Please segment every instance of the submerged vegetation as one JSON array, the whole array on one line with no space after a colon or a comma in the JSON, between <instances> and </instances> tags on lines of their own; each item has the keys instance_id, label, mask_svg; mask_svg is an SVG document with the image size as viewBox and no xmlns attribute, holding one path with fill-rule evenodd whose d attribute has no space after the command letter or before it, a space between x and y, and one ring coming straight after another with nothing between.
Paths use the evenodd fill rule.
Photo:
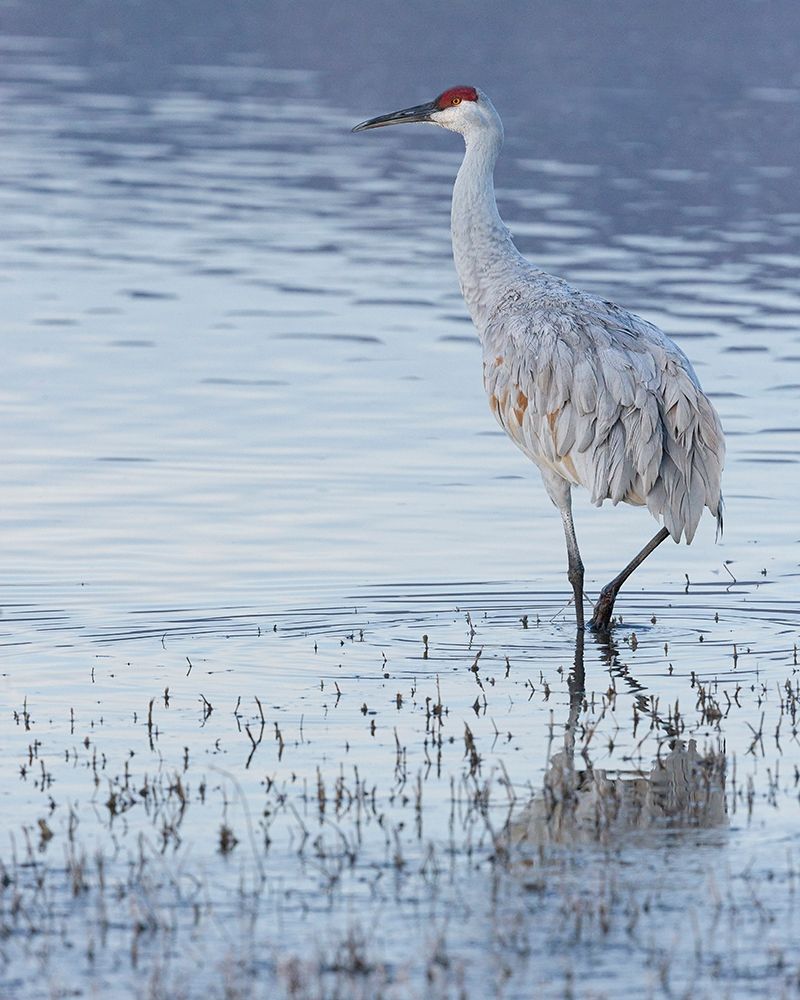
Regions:
<instances>
[{"instance_id":1,"label":"submerged vegetation","mask_svg":"<svg viewBox=\"0 0 800 1000\"><path fill-rule=\"evenodd\" d=\"M0 882L0 988L7 996L276 997L469 997L486 996L558 996L789 996L798 989L795 849L800 767L797 733L800 691L793 611L747 619L729 594L718 610L695 604L691 623L648 615L617 629L614 641L579 640L511 594L399 612L373 598L365 609L297 613L188 616L71 640L61 651L86 678L82 697L29 670L30 649L6 657L6 676L24 695L10 712L2 793L7 804Z\"/></svg>"}]
</instances>

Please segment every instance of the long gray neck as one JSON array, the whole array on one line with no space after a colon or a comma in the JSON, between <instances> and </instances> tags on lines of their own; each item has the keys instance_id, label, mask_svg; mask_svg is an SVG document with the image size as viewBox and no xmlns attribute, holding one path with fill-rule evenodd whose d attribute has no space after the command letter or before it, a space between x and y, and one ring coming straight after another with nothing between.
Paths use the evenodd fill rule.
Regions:
<instances>
[{"instance_id":1,"label":"long gray neck","mask_svg":"<svg viewBox=\"0 0 800 1000\"><path fill-rule=\"evenodd\" d=\"M528 266L517 250L497 210L493 180L493 169L502 144L501 126L496 129L487 129L465 134L466 152L455 182L452 205L451 226L454 259L462 293L475 325L481 334L497 302L513 283L520 269Z\"/></svg>"}]
</instances>

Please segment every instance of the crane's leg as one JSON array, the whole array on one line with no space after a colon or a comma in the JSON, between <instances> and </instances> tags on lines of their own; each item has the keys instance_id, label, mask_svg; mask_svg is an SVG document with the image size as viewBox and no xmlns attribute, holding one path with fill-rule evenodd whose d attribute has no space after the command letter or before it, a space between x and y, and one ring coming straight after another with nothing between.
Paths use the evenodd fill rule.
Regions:
<instances>
[{"instance_id":1,"label":"crane's leg","mask_svg":"<svg viewBox=\"0 0 800 1000\"><path fill-rule=\"evenodd\" d=\"M561 514L565 535L568 559L568 577L573 589L575 604L577 629L581 630L585 628L583 602L584 568L579 550L572 516L571 501L571 486L566 480L548 469L542 468L540 470L548 495Z\"/></svg>"},{"instance_id":2,"label":"crane's leg","mask_svg":"<svg viewBox=\"0 0 800 1000\"><path fill-rule=\"evenodd\" d=\"M567 482L559 477L549 478L543 474L546 488L553 502L558 508L561 515L564 528L568 560L568 579L573 588L577 629L581 630L585 628L583 601L584 568L580 554L573 521L571 505L571 487Z\"/></svg>"},{"instance_id":3,"label":"crane's leg","mask_svg":"<svg viewBox=\"0 0 800 1000\"><path fill-rule=\"evenodd\" d=\"M608 631L616 597L623 584L639 565L664 541L669 537L669 532L666 528L662 528L618 575L602 589L594 610L591 624L594 629L602 631Z\"/></svg>"},{"instance_id":4,"label":"crane's leg","mask_svg":"<svg viewBox=\"0 0 800 1000\"><path fill-rule=\"evenodd\" d=\"M583 630L585 626L583 602L584 568L578 546L571 510L571 498L568 491L566 506L561 506L560 511L564 527L568 559L568 579L572 586L574 595L577 630Z\"/></svg>"}]
</instances>

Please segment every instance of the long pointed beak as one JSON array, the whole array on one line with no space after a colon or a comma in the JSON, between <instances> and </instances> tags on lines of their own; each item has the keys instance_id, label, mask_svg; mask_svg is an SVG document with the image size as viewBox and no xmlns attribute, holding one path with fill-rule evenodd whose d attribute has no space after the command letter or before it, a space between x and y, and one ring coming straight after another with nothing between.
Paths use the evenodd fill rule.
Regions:
<instances>
[{"instance_id":1,"label":"long pointed beak","mask_svg":"<svg viewBox=\"0 0 800 1000\"><path fill-rule=\"evenodd\" d=\"M355 126L351 131L356 132L395 124L424 122L431 122L433 113L439 110L435 101L426 103L367 120Z\"/></svg>"}]
</instances>

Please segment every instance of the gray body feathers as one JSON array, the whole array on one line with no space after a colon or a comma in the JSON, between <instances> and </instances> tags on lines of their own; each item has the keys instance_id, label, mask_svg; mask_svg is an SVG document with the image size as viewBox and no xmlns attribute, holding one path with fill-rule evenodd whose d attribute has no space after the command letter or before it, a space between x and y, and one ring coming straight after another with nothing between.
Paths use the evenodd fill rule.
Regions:
<instances>
[{"instance_id":1,"label":"gray body feathers","mask_svg":"<svg viewBox=\"0 0 800 1000\"><path fill-rule=\"evenodd\" d=\"M503 140L502 122L488 98L481 92L467 123L459 126L465 140L465 154L454 187L452 207L453 252L461 289L484 348L484 382L495 415L511 438L539 467L550 496L564 516L569 513L571 485L584 486L597 506L607 500L647 506L675 540L691 542L705 506L722 526L721 478L725 449L721 423L684 352L654 325L602 298L574 289L566 282L534 267L519 253L497 210L492 171Z\"/></svg>"},{"instance_id":2,"label":"gray body feathers","mask_svg":"<svg viewBox=\"0 0 800 1000\"><path fill-rule=\"evenodd\" d=\"M675 541L692 539L705 506L722 526L721 476L724 457L724 440L720 421L685 354L655 326L609 302L572 288L565 282L528 266L490 312L481 331L484 354L484 381L493 412L510 437L543 471L546 485L554 476L589 490L593 504L607 500L647 506L653 516L662 521Z\"/></svg>"}]
</instances>

